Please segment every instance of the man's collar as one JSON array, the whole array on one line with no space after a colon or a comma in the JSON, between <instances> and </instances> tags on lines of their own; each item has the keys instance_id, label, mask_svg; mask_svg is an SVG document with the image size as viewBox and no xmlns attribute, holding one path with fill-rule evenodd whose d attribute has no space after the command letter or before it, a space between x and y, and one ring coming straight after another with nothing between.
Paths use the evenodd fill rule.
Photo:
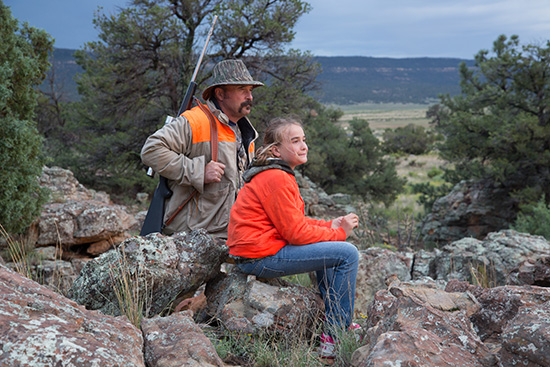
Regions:
<instances>
[{"instance_id":1,"label":"man's collar","mask_svg":"<svg viewBox=\"0 0 550 367\"><path fill-rule=\"evenodd\" d=\"M219 105L219 104L216 98L212 98L210 99L217 109L223 112L223 111ZM228 117L228 124L231 126L236 126L237 124L238 123L231 121Z\"/></svg>"}]
</instances>

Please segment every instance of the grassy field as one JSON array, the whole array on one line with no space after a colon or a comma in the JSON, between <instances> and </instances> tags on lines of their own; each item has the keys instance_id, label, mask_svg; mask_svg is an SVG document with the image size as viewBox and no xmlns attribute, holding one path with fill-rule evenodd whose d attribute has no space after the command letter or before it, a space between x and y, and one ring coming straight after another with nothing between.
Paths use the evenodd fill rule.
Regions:
<instances>
[{"instance_id":1,"label":"grassy field","mask_svg":"<svg viewBox=\"0 0 550 367\"><path fill-rule=\"evenodd\" d=\"M425 116L430 105L418 104L405 104L389 103L383 104L365 103L350 105L331 105L330 107L341 109L344 113L343 117L339 121L345 126L354 118L358 118L367 120L371 129L378 135L386 128L392 128L403 127L409 124L413 124L422 126L429 127L429 119Z\"/></svg>"},{"instance_id":2,"label":"grassy field","mask_svg":"<svg viewBox=\"0 0 550 367\"><path fill-rule=\"evenodd\" d=\"M397 174L407 179L407 186L405 190L389 208L380 208L388 219L388 229L392 234L392 239L387 241L396 247L400 246L397 232L403 232L399 228L398 222L410 222L410 228L415 227L419 219L425 215L422 205L417 202L418 194L412 193L411 185L428 182L434 185L438 185L442 183L441 170L447 163L438 157L437 153L432 152L421 155L406 155L394 156L397 162ZM412 104L384 104L364 103L352 105L332 105L332 107L340 109L345 113L339 121L345 129L352 118L358 118L366 120L376 136L380 138L383 132L387 128L393 129L411 124L422 126L430 129L429 119L425 116L430 105Z\"/></svg>"}]
</instances>

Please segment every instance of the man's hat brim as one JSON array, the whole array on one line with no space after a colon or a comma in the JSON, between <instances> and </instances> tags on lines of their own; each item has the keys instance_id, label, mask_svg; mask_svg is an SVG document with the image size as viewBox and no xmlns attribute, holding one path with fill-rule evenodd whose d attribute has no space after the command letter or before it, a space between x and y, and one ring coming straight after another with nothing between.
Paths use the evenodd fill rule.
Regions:
<instances>
[{"instance_id":1,"label":"man's hat brim","mask_svg":"<svg viewBox=\"0 0 550 367\"><path fill-rule=\"evenodd\" d=\"M229 82L213 84L208 87L203 91L202 96L204 101L209 100L212 96L214 89L217 87L225 86L230 85L238 85L253 86L253 88L264 86L264 83L257 81L247 81L245 82Z\"/></svg>"}]
</instances>

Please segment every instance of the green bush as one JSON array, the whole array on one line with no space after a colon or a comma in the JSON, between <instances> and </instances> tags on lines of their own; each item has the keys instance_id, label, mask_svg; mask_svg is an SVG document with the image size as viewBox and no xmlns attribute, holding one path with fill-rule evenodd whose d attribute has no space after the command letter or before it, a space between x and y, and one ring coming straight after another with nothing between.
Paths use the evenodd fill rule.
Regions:
<instances>
[{"instance_id":1,"label":"green bush","mask_svg":"<svg viewBox=\"0 0 550 367\"><path fill-rule=\"evenodd\" d=\"M45 162L42 151L42 141L34 121L34 109L36 105L37 94L33 87L41 83L49 66L47 53L52 50L53 40L43 31L24 24L20 30L17 19L12 18L9 8L0 2L0 51L0 168L2 175L0 182L0 222L8 233L18 233L26 229L38 215L47 194L39 187L38 178Z\"/></svg>"},{"instance_id":2,"label":"green bush","mask_svg":"<svg viewBox=\"0 0 550 367\"><path fill-rule=\"evenodd\" d=\"M539 235L544 237L548 240L550 240L550 207L546 202L544 195L537 203L536 205L527 206L522 208L512 228L517 231L534 235Z\"/></svg>"},{"instance_id":3,"label":"green bush","mask_svg":"<svg viewBox=\"0 0 550 367\"><path fill-rule=\"evenodd\" d=\"M404 153L418 155L427 153L430 150L434 140L433 134L427 131L424 127L412 124L410 124L404 127L399 127L395 129L386 129L383 134L383 148L389 153Z\"/></svg>"}]
</instances>

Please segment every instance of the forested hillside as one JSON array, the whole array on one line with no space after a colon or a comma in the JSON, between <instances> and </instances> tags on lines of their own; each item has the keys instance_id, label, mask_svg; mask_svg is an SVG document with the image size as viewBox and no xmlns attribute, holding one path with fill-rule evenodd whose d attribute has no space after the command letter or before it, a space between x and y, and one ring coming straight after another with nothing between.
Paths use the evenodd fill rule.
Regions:
<instances>
[{"instance_id":1,"label":"forested hillside","mask_svg":"<svg viewBox=\"0 0 550 367\"><path fill-rule=\"evenodd\" d=\"M322 66L323 71L318 79L322 82L322 94L319 99L324 103L347 104L369 102L427 103L434 100L440 94L449 94L454 95L460 92L459 79L459 64L464 61L469 66L473 66L473 60L466 60L446 58L406 58L400 59L364 57L317 57L318 61Z\"/></svg>"},{"instance_id":2,"label":"forested hillside","mask_svg":"<svg viewBox=\"0 0 550 367\"><path fill-rule=\"evenodd\" d=\"M363 57L315 57L322 67L322 72L317 79L321 84L321 90L316 96L321 102L329 104L348 104L365 102L425 103L435 100L439 94L449 94L454 95L460 92L458 66L463 60L469 66L473 65L473 60L466 60L446 58L406 58L402 59ZM78 96L74 76L81 70L72 57L74 50L64 49L55 49L52 61L56 84L62 91L66 100L77 100ZM46 80L42 88L48 88L48 80Z\"/></svg>"}]
</instances>

